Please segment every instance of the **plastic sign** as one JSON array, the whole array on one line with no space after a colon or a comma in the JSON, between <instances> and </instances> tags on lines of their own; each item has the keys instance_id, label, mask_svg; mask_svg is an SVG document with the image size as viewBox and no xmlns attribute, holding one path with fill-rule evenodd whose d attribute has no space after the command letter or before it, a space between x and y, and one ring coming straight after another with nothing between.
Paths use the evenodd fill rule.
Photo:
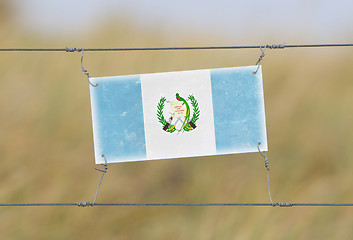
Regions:
<instances>
[{"instance_id":1,"label":"plastic sign","mask_svg":"<svg viewBox=\"0 0 353 240\"><path fill-rule=\"evenodd\" d=\"M98 87L90 86L93 129L96 165L104 163L103 153L108 163L190 157L253 152L257 152L257 144L261 141L261 150L267 151L267 144L262 76L261 69L254 75L257 66L187 71L122 76L91 78L90 81L94 84L98 84Z\"/></svg>"}]
</instances>

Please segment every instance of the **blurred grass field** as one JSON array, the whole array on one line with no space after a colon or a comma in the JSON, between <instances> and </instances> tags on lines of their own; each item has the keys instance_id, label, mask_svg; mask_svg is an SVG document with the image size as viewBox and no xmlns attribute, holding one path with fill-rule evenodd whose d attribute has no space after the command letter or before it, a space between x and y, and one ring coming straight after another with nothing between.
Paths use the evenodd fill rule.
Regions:
<instances>
[{"instance_id":1,"label":"blurred grass field","mask_svg":"<svg viewBox=\"0 0 353 240\"><path fill-rule=\"evenodd\" d=\"M88 84L80 68L80 53L15 53L0 52L0 122L1 182L0 203L55 202L92 201L101 174L95 170ZM323 202L338 203L353 202L352 181L353 110L351 105L353 101L353 48L322 48L318 49L300 49L268 50L263 61L263 70L272 196L275 202ZM244 207L92 207L88 208L68 207L0 207L0 239L350 239L353 234L352 208L298 207L294 208ZM96 202L268 202L266 175L262 156L256 153L239 155L130 163L110 164ZM140 52L85 52L84 65L92 76L105 76L254 65L260 55L260 50L235 50L215 51ZM2 48L19 47L41 48L50 47L146 47L220 45L224 41L214 36L197 36L190 34L171 40L157 30L141 31L127 20L122 24L107 25L94 35L88 34L70 41L34 35L22 30L9 30L12 26L2 21L0 27ZM249 44L256 44L249 39Z\"/></svg>"}]
</instances>

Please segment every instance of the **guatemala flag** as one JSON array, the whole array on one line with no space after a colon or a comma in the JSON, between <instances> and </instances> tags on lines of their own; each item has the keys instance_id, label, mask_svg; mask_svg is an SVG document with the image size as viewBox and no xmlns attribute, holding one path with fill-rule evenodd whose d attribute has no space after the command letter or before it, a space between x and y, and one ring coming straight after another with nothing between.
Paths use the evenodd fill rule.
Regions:
<instances>
[{"instance_id":1,"label":"guatemala flag","mask_svg":"<svg viewBox=\"0 0 353 240\"><path fill-rule=\"evenodd\" d=\"M263 87L261 66L257 73L253 74L258 66L186 71L122 76L91 78L90 81L99 87L90 87L95 156L96 164L104 163L103 153L108 163L190 157L253 152L258 152L257 145L261 142L261 150L267 151L267 144Z\"/></svg>"}]
</instances>

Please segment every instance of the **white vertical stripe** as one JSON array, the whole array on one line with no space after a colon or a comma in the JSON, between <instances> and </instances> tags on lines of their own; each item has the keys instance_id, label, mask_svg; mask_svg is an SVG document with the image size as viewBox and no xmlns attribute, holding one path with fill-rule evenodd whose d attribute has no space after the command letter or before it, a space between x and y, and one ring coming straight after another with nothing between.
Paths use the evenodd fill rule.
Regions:
<instances>
[{"instance_id":1,"label":"white vertical stripe","mask_svg":"<svg viewBox=\"0 0 353 240\"><path fill-rule=\"evenodd\" d=\"M195 71L191 71L164 73L148 74L141 75L141 81L143 105L145 128L146 151L147 159L158 159L212 155L216 154L212 97L210 75L210 70L199 70ZM176 92L186 100L189 95L193 95L198 102L200 110L200 117L196 124L196 128L189 132L179 132L170 133L163 131L163 127L157 118L157 106L161 97L165 97L169 101L176 101ZM172 112L169 107L169 103L166 102L164 109L164 117L168 120ZM189 104L191 112L192 117L193 110L189 100Z\"/></svg>"}]
</instances>

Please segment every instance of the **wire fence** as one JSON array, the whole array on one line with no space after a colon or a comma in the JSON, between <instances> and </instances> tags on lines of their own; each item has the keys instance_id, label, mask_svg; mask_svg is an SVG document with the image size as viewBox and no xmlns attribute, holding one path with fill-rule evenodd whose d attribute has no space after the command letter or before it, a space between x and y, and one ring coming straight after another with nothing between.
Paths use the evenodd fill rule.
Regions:
<instances>
[{"instance_id":1,"label":"wire fence","mask_svg":"<svg viewBox=\"0 0 353 240\"><path fill-rule=\"evenodd\" d=\"M272 202L270 190L269 175L268 160L265 153L261 152L258 146L259 153L265 158L265 165L267 172L268 194L269 192L270 203L96 203L97 194L102 181L103 177L107 170L107 162L104 170L96 169L99 171L103 172L93 202L59 203L0 203L0 207L39 207L62 206L93 207L96 206L145 206L156 207L160 206L189 207L195 206L204 207L214 206L225 207L225 206L232 207L352 207L353 203L304 203L282 202ZM162 51L185 50L220 50L243 49L261 49L262 53L257 64L258 66L264 55L264 49L305 48L339 47L353 47L353 43L343 44L332 43L330 44L303 44L289 45L283 44L261 45L237 46L207 46L185 47L156 47L134 48L72 48L68 47L64 48L0 48L0 52L82 52L81 64L83 70L89 79L89 75L82 65L83 53L89 51Z\"/></svg>"}]
</instances>

